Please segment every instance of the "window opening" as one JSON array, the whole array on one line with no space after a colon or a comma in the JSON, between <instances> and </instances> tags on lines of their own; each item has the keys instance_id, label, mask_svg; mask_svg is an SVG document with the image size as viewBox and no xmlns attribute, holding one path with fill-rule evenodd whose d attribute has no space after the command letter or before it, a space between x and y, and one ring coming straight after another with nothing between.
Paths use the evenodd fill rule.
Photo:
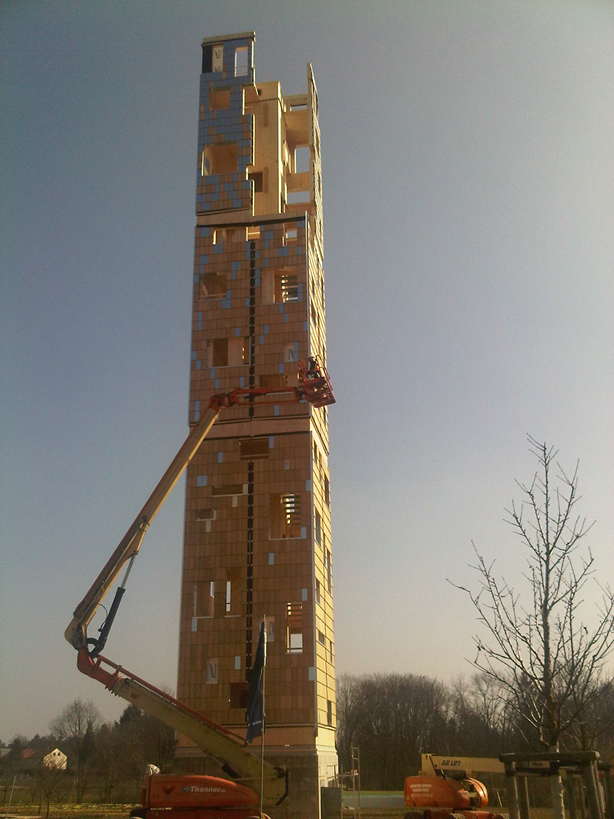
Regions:
<instances>
[{"instance_id":1,"label":"window opening","mask_svg":"<svg viewBox=\"0 0 614 819\"><path fill-rule=\"evenodd\" d=\"M207 363L209 368L228 366L228 338L212 339L207 346L207 354L208 361Z\"/></svg>"},{"instance_id":2,"label":"window opening","mask_svg":"<svg viewBox=\"0 0 614 819\"><path fill-rule=\"evenodd\" d=\"M257 193L263 192L263 172L252 172L248 173L248 178L254 182L254 192Z\"/></svg>"},{"instance_id":3,"label":"window opening","mask_svg":"<svg viewBox=\"0 0 614 819\"><path fill-rule=\"evenodd\" d=\"M270 539L297 538L301 536L301 496L298 494L272 494L270 498Z\"/></svg>"},{"instance_id":4,"label":"window opening","mask_svg":"<svg viewBox=\"0 0 614 819\"><path fill-rule=\"evenodd\" d=\"M316 602L321 605L321 586L320 581L316 579L315 584L315 592Z\"/></svg>"},{"instance_id":5,"label":"window opening","mask_svg":"<svg viewBox=\"0 0 614 819\"><path fill-rule=\"evenodd\" d=\"M311 197L310 191L289 191L287 195L287 205L305 204L309 204Z\"/></svg>"},{"instance_id":6,"label":"window opening","mask_svg":"<svg viewBox=\"0 0 614 819\"><path fill-rule=\"evenodd\" d=\"M260 238L260 228L259 224L254 226L248 226L248 240L255 240Z\"/></svg>"},{"instance_id":7,"label":"window opening","mask_svg":"<svg viewBox=\"0 0 614 819\"><path fill-rule=\"evenodd\" d=\"M294 173L302 173L309 172L311 156L310 149L308 146L296 148L294 154Z\"/></svg>"},{"instance_id":8,"label":"window opening","mask_svg":"<svg viewBox=\"0 0 614 819\"><path fill-rule=\"evenodd\" d=\"M248 47L240 47L235 50L235 76L246 76L248 73Z\"/></svg>"},{"instance_id":9,"label":"window opening","mask_svg":"<svg viewBox=\"0 0 614 819\"><path fill-rule=\"evenodd\" d=\"M329 550L325 550L325 563L327 575L327 585L329 593L332 593L332 575L331 556Z\"/></svg>"},{"instance_id":10,"label":"window opening","mask_svg":"<svg viewBox=\"0 0 614 819\"><path fill-rule=\"evenodd\" d=\"M328 700L327 701L327 722L328 726L332 727L333 725L332 701Z\"/></svg>"},{"instance_id":11,"label":"window opening","mask_svg":"<svg viewBox=\"0 0 614 819\"><path fill-rule=\"evenodd\" d=\"M286 644L288 653L303 653L302 614L302 603L288 603L286 620L287 628L287 640Z\"/></svg>"},{"instance_id":12,"label":"window opening","mask_svg":"<svg viewBox=\"0 0 614 819\"><path fill-rule=\"evenodd\" d=\"M193 616L197 618L200 617L214 617L215 585L215 581L198 581L194 583L193 592Z\"/></svg>"},{"instance_id":13,"label":"window opening","mask_svg":"<svg viewBox=\"0 0 614 819\"><path fill-rule=\"evenodd\" d=\"M320 514L316 509L315 516L315 539L318 544L322 543L321 542L321 518Z\"/></svg>"},{"instance_id":14,"label":"window opening","mask_svg":"<svg viewBox=\"0 0 614 819\"><path fill-rule=\"evenodd\" d=\"M298 228L287 228L284 232L284 245L292 244L296 243L298 239Z\"/></svg>"},{"instance_id":15,"label":"window opening","mask_svg":"<svg viewBox=\"0 0 614 819\"><path fill-rule=\"evenodd\" d=\"M238 151L236 142L211 144L204 148L201 166L203 176L238 172Z\"/></svg>"},{"instance_id":16,"label":"window opening","mask_svg":"<svg viewBox=\"0 0 614 819\"><path fill-rule=\"evenodd\" d=\"M241 460L252 460L264 458L269 458L270 452L268 436L263 438L249 439L239 441L239 456Z\"/></svg>"},{"instance_id":17,"label":"window opening","mask_svg":"<svg viewBox=\"0 0 614 819\"><path fill-rule=\"evenodd\" d=\"M275 297L275 301L285 303L298 301L298 277L296 273L280 273L276 278L275 284L276 290Z\"/></svg>"},{"instance_id":18,"label":"window opening","mask_svg":"<svg viewBox=\"0 0 614 819\"><path fill-rule=\"evenodd\" d=\"M243 494L243 485L237 484L233 484L231 485L220 485L212 487L212 496L224 496L239 495Z\"/></svg>"},{"instance_id":19,"label":"window opening","mask_svg":"<svg viewBox=\"0 0 614 819\"><path fill-rule=\"evenodd\" d=\"M318 629L317 635L318 641L321 645L325 646L326 640L324 633L322 631Z\"/></svg>"},{"instance_id":20,"label":"window opening","mask_svg":"<svg viewBox=\"0 0 614 819\"><path fill-rule=\"evenodd\" d=\"M227 277L225 273L203 273L200 277L200 296L205 299L216 298L220 298L226 296L227 284Z\"/></svg>"},{"instance_id":21,"label":"window opening","mask_svg":"<svg viewBox=\"0 0 614 819\"><path fill-rule=\"evenodd\" d=\"M287 363L291 363L296 360L294 344L290 343L285 345L284 352L284 361Z\"/></svg>"},{"instance_id":22,"label":"window opening","mask_svg":"<svg viewBox=\"0 0 614 819\"><path fill-rule=\"evenodd\" d=\"M329 659L332 664L333 661L333 643L331 639L329 642Z\"/></svg>"},{"instance_id":23,"label":"window opening","mask_svg":"<svg viewBox=\"0 0 614 819\"><path fill-rule=\"evenodd\" d=\"M324 476L324 490L325 502L328 507L330 507L330 483L328 477Z\"/></svg>"},{"instance_id":24,"label":"window opening","mask_svg":"<svg viewBox=\"0 0 614 819\"><path fill-rule=\"evenodd\" d=\"M262 280L262 304L297 302L299 297L298 286L298 276L295 269L280 269L264 270Z\"/></svg>"}]
</instances>

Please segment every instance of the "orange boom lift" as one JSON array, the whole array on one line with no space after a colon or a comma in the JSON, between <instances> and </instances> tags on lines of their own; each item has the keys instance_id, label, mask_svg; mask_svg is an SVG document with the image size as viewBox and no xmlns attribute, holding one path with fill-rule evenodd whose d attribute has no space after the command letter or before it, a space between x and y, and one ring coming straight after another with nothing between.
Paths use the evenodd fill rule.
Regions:
<instances>
[{"instance_id":1,"label":"orange boom lift","mask_svg":"<svg viewBox=\"0 0 614 819\"><path fill-rule=\"evenodd\" d=\"M279 804L288 793L288 774L285 768L274 766L248 751L242 738L102 655L112 625L125 590L125 585L147 530L170 492L196 453L224 408L267 404L296 403L305 400L317 407L333 404L335 400L326 368L314 357L299 363L298 385L293 387L236 389L232 392L214 395L136 518L77 608L65 633L66 638L77 650L77 666L81 672L104 684L107 689L190 738L207 754L218 760L228 778L192 775L176 776L149 773L145 778L142 807L133 811L132 815L152 819L246 819L258 811L261 795L263 807ZM102 601L117 579L125 565L126 570L97 637L88 637L87 629Z\"/></svg>"}]
</instances>

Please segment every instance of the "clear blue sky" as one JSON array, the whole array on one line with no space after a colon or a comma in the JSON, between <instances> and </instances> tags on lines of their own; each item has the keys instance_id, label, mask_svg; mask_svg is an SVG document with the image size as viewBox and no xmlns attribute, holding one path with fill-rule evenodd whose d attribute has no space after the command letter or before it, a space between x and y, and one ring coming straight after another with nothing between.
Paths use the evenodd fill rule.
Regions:
<instances>
[{"instance_id":1,"label":"clear blue sky","mask_svg":"<svg viewBox=\"0 0 614 819\"><path fill-rule=\"evenodd\" d=\"M76 671L74 652L62 637L71 614L186 435L200 41L205 36L256 29L256 77L280 80L287 95L306 90L306 63L313 63L321 104L329 367L339 403L330 411L337 672L399 671L449 678L469 668L476 617L447 578L470 583L471 539L515 579L521 567L502 510L518 492L513 478L529 479L535 467L524 440L527 432L558 445L565 466L581 459L582 512L598 521L590 537L602 583L614 580L613 316L614 208L614 7L610 2L499 0L216 2L191 0L112 2L5 2L0 6L1 420L0 739L46 732L50 718L75 697L93 698L107 719L117 717L123 704ZM184 490L180 485L148 535L106 652L156 684L175 685Z\"/></svg>"}]
</instances>

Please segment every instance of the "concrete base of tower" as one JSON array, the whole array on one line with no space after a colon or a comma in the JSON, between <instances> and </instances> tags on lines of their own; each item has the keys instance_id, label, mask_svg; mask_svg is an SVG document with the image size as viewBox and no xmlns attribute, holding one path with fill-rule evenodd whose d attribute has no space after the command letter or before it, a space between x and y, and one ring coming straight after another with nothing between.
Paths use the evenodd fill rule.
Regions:
<instances>
[{"instance_id":1,"label":"concrete base of tower","mask_svg":"<svg viewBox=\"0 0 614 819\"><path fill-rule=\"evenodd\" d=\"M321 788L337 785L338 759L336 751L330 747L320 748L311 746L307 748L299 747L275 747L265 748L265 760L276 766L285 766L289 773L289 794L279 806L265 807L265 813L273 819L327 819L322 815ZM224 776L220 771L220 765L192 748L179 748L174 767L177 773L191 773Z\"/></svg>"}]
</instances>

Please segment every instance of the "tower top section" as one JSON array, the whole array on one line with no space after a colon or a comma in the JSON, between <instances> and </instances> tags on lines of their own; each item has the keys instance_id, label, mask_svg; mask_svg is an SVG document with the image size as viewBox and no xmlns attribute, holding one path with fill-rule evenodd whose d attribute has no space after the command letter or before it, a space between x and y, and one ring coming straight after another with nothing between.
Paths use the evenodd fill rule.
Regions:
<instances>
[{"instance_id":1,"label":"tower top section","mask_svg":"<svg viewBox=\"0 0 614 819\"><path fill-rule=\"evenodd\" d=\"M209 37L203 39L202 44L205 45L241 39L249 39L255 42L255 32L253 31L224 35Z\"/></svg>"}]
</instances>

